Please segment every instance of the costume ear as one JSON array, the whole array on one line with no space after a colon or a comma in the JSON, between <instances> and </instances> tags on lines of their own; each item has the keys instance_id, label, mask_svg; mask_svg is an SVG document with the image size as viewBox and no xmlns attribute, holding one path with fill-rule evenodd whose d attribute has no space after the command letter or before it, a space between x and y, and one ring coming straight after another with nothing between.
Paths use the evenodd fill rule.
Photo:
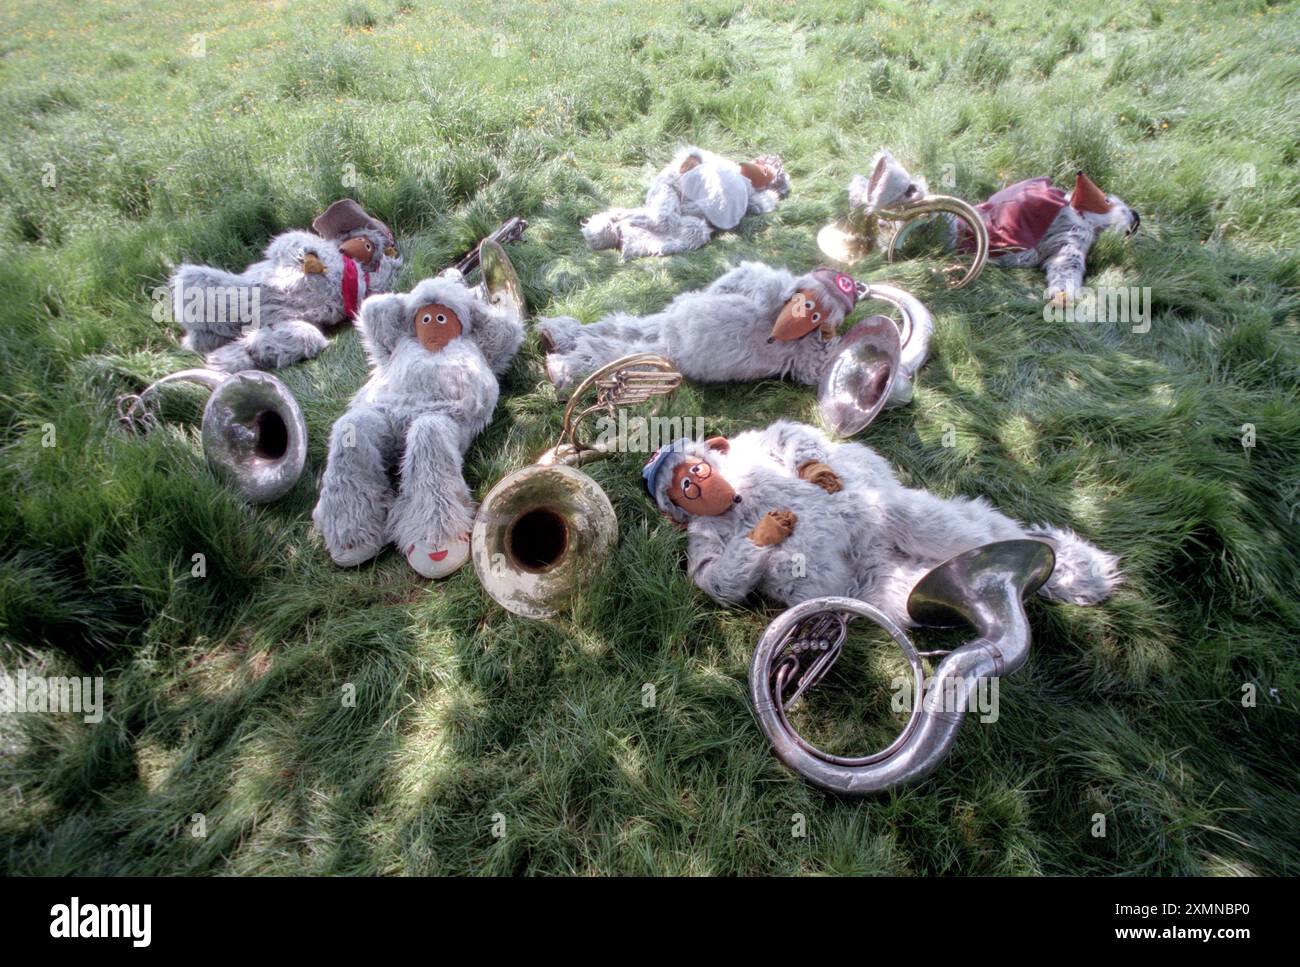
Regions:
<instances>
[{"instance_id":1,"label":"costume ear","mask_svg":"<svg viewBox=\"0 0 1300 967\"><path fill-rule=\"evenodd\" d=\"M882 151L877 157L874 169L867 183L866 194L869 198L877 193L880 183L888 169L892 156L886 151Z\"/></svg>"},{"instance_id":2,"label":"costume ear","mask_svg":"<svg viewBox=\"0 0 1300 967\"><path fill-rule=\"evenodd\" d=\"M364 300L357 317L357 323L368 351L375 363L383 362L390 356L399 339L410 329L404 296L389 293L370 296Z\"/></svg>"},{"instance_id":3,"label":"costume ear","mask_svg":"<svg viewBox=\"0 0 1300 967\"><path fill-rule=\"evenodd\" d=\"M1111 209L1111 205L1104 192L1082 171L1078 171L1076 175L1076 183L1070 199L1070 204L1078 211L1099 214L1107 214Z\"/></svg>"},{"instance_id":4,"label":"costume ear","mask_svg":"<svg viewBox=\"0 0 1300 967\"><path fill-rule=\"evenodd\" d=\"M869 180L859 174L855 174L852 178L848 189L850 206L854 208L862 206L867 203L869 192Z\"/></svg>"},{"instance_id":5,"label":"costume ear","mask_svg":"<svg viewBox=\"0 0 1300 967\"><path fill-rule=\"evenodd\" d=\"M728 453L730 448L729 440L723 436L717 436L706 439L705 444L708 448L723 453Z\"/></svg>"}]
</instances>

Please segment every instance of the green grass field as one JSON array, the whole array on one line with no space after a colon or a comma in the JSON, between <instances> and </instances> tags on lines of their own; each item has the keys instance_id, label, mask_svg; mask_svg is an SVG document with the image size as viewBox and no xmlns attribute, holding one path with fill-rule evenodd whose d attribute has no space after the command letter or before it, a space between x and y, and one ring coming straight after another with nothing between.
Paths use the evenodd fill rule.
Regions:
<instances>
[{"instance_id":1,"label":"green grass field","mask_svg":"<svg viewBox=\"0 0 1300 967\"><path fill-rule=\"evenodd\" d=\"M0 869L9 873L1295 874L1300 871L1300 520L1300 175L1300 21L1295 3L899 2L503 4L62 1L0 11L0 488L0 663L7 672L104 676L107 714L98 726L71 715L0 714ZM565 619L543 624L510 617L483 593L471 569L431 586L391 551L356 571L335 568L309 526L329 428L367 372L357 334L344 330L320 358L281 373L308 414L310 468L289 498L261 510L246 506L206 470L197 433L198 393L167 428L132 438L114 428L114 398L197 361L152 314L154 291L183 258L242 269L277 231L305 225L330 200L351 194L395 229L407 252L406 284L436 272L511 214L532 222L511 253L538 314L649 311L747 257L805 269L817 264L816 229L846 208L846 182L884 144L916 171L973 200L1019 178L1049 174L1065 185L1080 166L1144 215L1137 237L1102 239L1089 258L1089 283L1152 288L1152 328L1043 321L1041 272L990 267L970 290L945 291L928 260L862 263L857 272L913 289L934 309L938 336L911 406L887 411L864 435L913 486L986 497L1011 516L1068 525L1121 556L1128 583L1101 608L1029 604L1036 640L1028 667L1002 683L999 722L966 725L951 759L924 785L868 801L836 801L801 783L774 760L749 711L745 682L751 650L776 608L719 609L685 577L684 543L642 496L637 454L592 466L620 514L620 546L600 581ZM579 221L607 204L638 204L650 174L687 141L738 156L781 153L795 185L785 205L688 255L624 264L584 248ZM504 382L496 420L469 451L465 475L477 496L553 442L561 417L532 334ZM784 415L816 422L812 390L773 382L682 390L664 412L704 417L710 433L734 433ZM864 647L840 663L807 712L819 733L850 745L881 726L881 655Z\"/></svg>"}]
</instances>

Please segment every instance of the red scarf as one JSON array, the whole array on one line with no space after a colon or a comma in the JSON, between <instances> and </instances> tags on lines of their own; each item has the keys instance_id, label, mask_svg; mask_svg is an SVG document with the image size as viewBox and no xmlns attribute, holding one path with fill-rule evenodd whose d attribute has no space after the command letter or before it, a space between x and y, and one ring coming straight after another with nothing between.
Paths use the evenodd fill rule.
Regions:
<instances>
[{"instance_id":1,"label":"red scarf","mask_svg":"<svg viewBox=\"0 0 1300 967\"><path fill-rule=\"evenodd\" d=\"M349 319L355 319L359 307L360 297L360 275L357 262L343 254L342 294L345 316ZM363 273L367 293L370 285L368 271Z\"/></svg>"}]
</instances>

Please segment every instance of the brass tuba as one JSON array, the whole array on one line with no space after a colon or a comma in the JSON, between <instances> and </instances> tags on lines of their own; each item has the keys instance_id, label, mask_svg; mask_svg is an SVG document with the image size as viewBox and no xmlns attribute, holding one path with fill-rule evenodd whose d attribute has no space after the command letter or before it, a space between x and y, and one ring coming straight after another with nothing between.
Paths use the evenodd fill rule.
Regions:
<instances>
[{"instance_id":1,"label":"brass tuba","mask_svg":"<svg viewBox=\"0 0 1300 967\"><path fill-rule=\"evenodd\" d=\"M184 381L201 384L212 391L203 411L201 434L205 456L212 469L252 503L269 503L285 495L297 482L305 467L307 431L303 413L291 391L278 379L268 373L252 370L229 374L210 369L198 368L179 371L159 379L138 394L119 398L118 417L127 428L156 425L157 419L149 409L149 398L166 384Z\"/></svg>"},{"instance_id":2,"label":"brass tuba","mask_svg":"<svg viewBox=\"0 0 1300 967\"><path fill-rule=\"evenodd\" d=\"M481 503L471 534L471 555L478 578L489 595L508 611L529 618L549 618L562 611L584 580L591 578L617 540L617 517L607 495L591 477L574 468L614 453L609 443L585 444L577 433L584 418L600 412L612 418L618 407L641 404L674 391L683 379L668 360L654 354L644 353L619 358L588 376L571 395L564 410L562 436L534 464L507 475L492 488ZM594 391L595 401L585 405L584 397Z\"/></svg>"},{"instance_id":3,"label":"brass tuba","mask_svg":"<svg viewBox=\"0 0 1300 967\"><path fill-rule=\"evenodd\" d=\"M949 282L950 288L961 288L975 281L988 259L989 241L987 230L978 212L968 203L956 197L926 193L903 199L889 206L872 209L864 205L853 208L847 216L826 225L818 232L817 241L819 249L834 261L850 265L867 256L883 242L885 246L887 261L894 262L897 249L910 229L922 218L937 213L952 214L966 223L972 231L976 248L971 266L958 278ZM959 265L948 271L960 270Z\"/></svg>"},{"instance_id":4,"label":"brass tuba","mask_svg":"<svg viewBox=\"0 0 1300 967\"><path fill-rule=\"evenodd\" d=\"M926 777L946 757L963 723L968 702L981 680L1009 675L1023 665L1029 653L1030 631L1022 600L1049 579L1056 561L1050 544L1033 539L992 542L954 557L927 573L915 586L908 598L908 612L918 624L934 627L973 626L979 636L950 652L919 653L903 630L869 603L848 597L825 597L808 600L783 612L769 626L755 650L748 682L756 717L780 760L808 781L831 792L853 795L878 793ZM891 635L911 666L914 685L910 716L902 732L888 747L868 756L852 758L825 753L800 736L789 721L788 711L798 698L821 679L838 658L847 637L849 623L860 616L875 622ZM927 684L921 658L945 655Z\"/></svg>"},{"instance_id":5,"label":"brass tuba","mask_svg":"<svg viewBox=\"0 0 1300 967\"><path fill-rule=\"evenodd\" d=\"M823 369L818 390L819 405L823 420L836 434L846 437L854 435L872 422L882 408L906 404L912 398L914 377L927 360L934 328L932 315L919 299L902 289L890 284L857 282L857 300L873 299L894 305L903 317L900 325L881 315L872 316L855 325L843 338L837 351Z\"/></svg>"}]
</instances>

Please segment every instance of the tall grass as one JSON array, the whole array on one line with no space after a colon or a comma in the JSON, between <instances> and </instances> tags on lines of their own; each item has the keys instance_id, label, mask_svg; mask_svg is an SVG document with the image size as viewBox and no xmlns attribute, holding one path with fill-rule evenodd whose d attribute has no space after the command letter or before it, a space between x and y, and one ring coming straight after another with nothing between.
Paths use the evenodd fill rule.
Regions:
<instances>
[{"instance_id":1,"label":"tall grass","mask_svg":"<svg viewBox=\"0 0 1300 967\"><path fill-rule=\"evenodd\" d=\"M286 12L228 2L192 9L146 2L14 6L3 11L0 155L0 659L5 669L105 676L109 714L97 727L70 716L0 715L0 855L8 873L200 873L1296 873L1300 868L1296 823L1300 452L1297 340L1300 229L1298 25L1294 3L1102 4L697 3L685 9L625 2L497 6L303 3ZM844 208L847 179L883 144L950 191L976 199L1019 177L1088 173L1143 212L1141 233L1095 247L1089 273L1097 283L1152 287L1152 329L1044 322L1039 273L990 268L970 291L944 290L925 260L859 270L918 291L937 315L935 353L908 408L887 411L865 436L912 483L945 494L984 495L1013 516L1072 526L1122 556L1127 585L1098 609L1030 604L1036 639L1029 667L1003 683L998 723L966 727L951 759L926 785L860 803L827 798L781 770L752 721L744 684L752 647L775 608L719 609L688 582L681 540L642 498L635 455L593 468L620 515L620 543L602 579L569 617L546 625L513 618L491 603L468 570L437 586L418 580L395 554L347 572L334 567L308 526L329 427L366 374L356 333L343 331L319 359L283 373L310 423L309 473L283 502L246 507L203 466L195 398L175 403L174 424L140 439L120 435L111 418L114 397L196 361L152 315L153 291L182 258L241 268L276 231L302 225L339 194L353 194L404 239L408 284L442 267L508 215L529 218L528 238L511 249L534 310L593 319L612 309L650 310L745 258L812 267L817 227ZM796 190L780 210L685 256L625 265L584 249L577 225L598 207L637 202L648 176L682 140L741 155L774 150L786 159ZM531 337L505 381L497 419L469 451L465 473L477 495L553 441L560 417ZM780 417L816 418L810 391L769 381L755 386L685 386L665 413L706 417L711 432L730 433ZM864 649L835 670L809 724L845 747L878 735L882 652Z\"/></svg>"}]
</instances>

